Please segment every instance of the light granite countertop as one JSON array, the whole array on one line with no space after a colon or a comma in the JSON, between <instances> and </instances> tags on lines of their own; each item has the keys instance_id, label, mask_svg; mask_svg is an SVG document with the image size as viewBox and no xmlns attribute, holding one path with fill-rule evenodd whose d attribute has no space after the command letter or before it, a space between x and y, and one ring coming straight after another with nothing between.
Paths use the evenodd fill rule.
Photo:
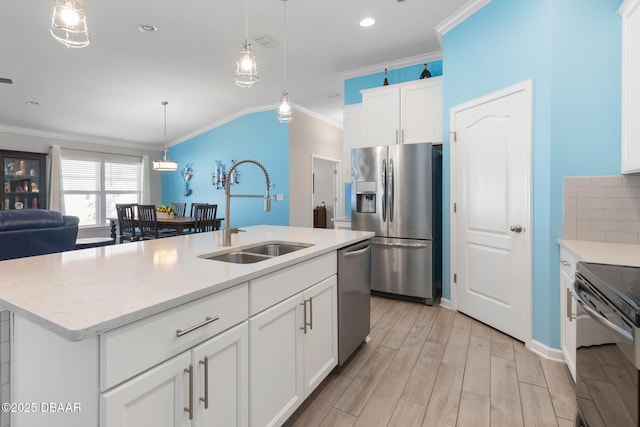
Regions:
<instances>
[{"instance_id":1,"label":"light granite countertop","mask_svg":"<svg viewBox=\"0 0 640 427\"><path fill-rule=\"evenodd\" d=\"M0 261L0 309L7 309L48 329L68 340L77 341L119 327L272 272L372 237L370 232L261 225L243 228L247 231L234 235L232 247L222 247L222 231L195 234L148 241L115 245L5 261ZM267 241L279 241L307 243L313 246L288 254L252 264L237 264L208 260L198 256L226 252Z\"/></svg>"},{"instance_id":2,"label":"light granite countertop","mask_svg":"<svg viewBox=\"0 0 640 427\"><path fill-rule=\"evenodd\" d=\"M559 244L566 249L581 261L608 264L623 265L640 267L640 245L631 244L609 243L590 241L568 240L559 240Z\"/></svg>"}]
</instances>

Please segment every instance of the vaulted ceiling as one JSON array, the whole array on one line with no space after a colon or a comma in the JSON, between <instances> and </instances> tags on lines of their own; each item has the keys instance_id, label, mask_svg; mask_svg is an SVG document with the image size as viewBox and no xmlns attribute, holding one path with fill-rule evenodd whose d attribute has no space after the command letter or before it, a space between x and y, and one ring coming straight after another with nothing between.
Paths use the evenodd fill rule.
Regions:
<instances>
[{"instance_id":1,"label":"vaulted ceiling","mask_svg":"<svg viewBox=\"0 0 640 427\"><path fill-rule=\"evenodd\" d=\"M68 49L49 34L53 0L4 0L0 6L0 78L10 78L14 84L0 84L0 129L85 138L91 141L124 144L151 148L163 146L163 100L167 100L167 138L170 144L202 132L232 117L251 111L277 105L283 88L283 0L248 0L248 33L257 58L260 80L250 89L239 88L234 84L235 61L245 35L245 1L195 0L176 1L158 0L84 0L91 45L81 49ZM344 76L383 68L415 56L416 62L438 53L441 47L434 27L465 5L466 0L287 0L287 89L294 106L340 126L342 120ZM374 17L377 24L368 28L359 27L359 21L366 16ZM142 24L156 26L156 32L141 32L138 27Z\"/></svg>"}]
</instances>

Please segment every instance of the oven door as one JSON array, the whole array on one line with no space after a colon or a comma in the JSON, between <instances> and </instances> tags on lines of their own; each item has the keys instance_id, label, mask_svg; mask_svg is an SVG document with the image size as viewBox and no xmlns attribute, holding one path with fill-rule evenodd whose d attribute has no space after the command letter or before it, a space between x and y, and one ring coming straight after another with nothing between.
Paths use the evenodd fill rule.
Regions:
<instances>
[{"instance_id":1,"label":"oven door","mask_svg":"<svg viewBox=\"0 0 640 427\"><path fill-rule=\"evenodd\" d=\"M594 287L578 274L573 288L574 294L580 308L589 315L583 316L577 324L576 381L576 394L579 413L576 417L576 425L584 425L590 427L601 426L638 427L638 369L635 364L634 339L636 328Z\"/></svg>"}]
</instances>

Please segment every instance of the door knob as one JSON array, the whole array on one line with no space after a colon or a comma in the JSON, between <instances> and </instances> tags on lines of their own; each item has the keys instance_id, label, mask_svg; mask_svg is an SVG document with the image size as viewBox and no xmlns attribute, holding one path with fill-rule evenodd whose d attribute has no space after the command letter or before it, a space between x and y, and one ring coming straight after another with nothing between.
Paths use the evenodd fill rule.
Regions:
<instances>
[{"instance_id":1,"label":"door knob","mask_svg":"<svg viewBox=\"0 0 640 427\"><path fill-rule=\"evenodd\" d=\"M518 233L522 232L525 229L520 225L514 225L510 227L510 231Z\"/></svg>"}]
</instances>

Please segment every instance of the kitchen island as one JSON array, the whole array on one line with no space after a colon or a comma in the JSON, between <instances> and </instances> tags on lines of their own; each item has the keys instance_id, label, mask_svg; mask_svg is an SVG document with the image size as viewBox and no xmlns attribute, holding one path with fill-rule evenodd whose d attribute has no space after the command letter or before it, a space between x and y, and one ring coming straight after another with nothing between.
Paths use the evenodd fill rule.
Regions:
<instances>
[{"instance_id":1,"label":"kitchen island","mask_svg":"<svg viewBox=\"0 0 640 427\"><path fill-rule=\"evenodd\" d=\"M222 232L203 233L1 262L0 306L11 312L12 332L12 422L14 427L63 425L68 426L134 426L233 425L280 425L337 364L336 250L371 237L372 233L364 232L273 226L253 226L234 236L233 247L222 247ZM292 242L311 246L259 262L244 264L215 261L206 258L264 242Z\"/></svg>"}]
</instances>

